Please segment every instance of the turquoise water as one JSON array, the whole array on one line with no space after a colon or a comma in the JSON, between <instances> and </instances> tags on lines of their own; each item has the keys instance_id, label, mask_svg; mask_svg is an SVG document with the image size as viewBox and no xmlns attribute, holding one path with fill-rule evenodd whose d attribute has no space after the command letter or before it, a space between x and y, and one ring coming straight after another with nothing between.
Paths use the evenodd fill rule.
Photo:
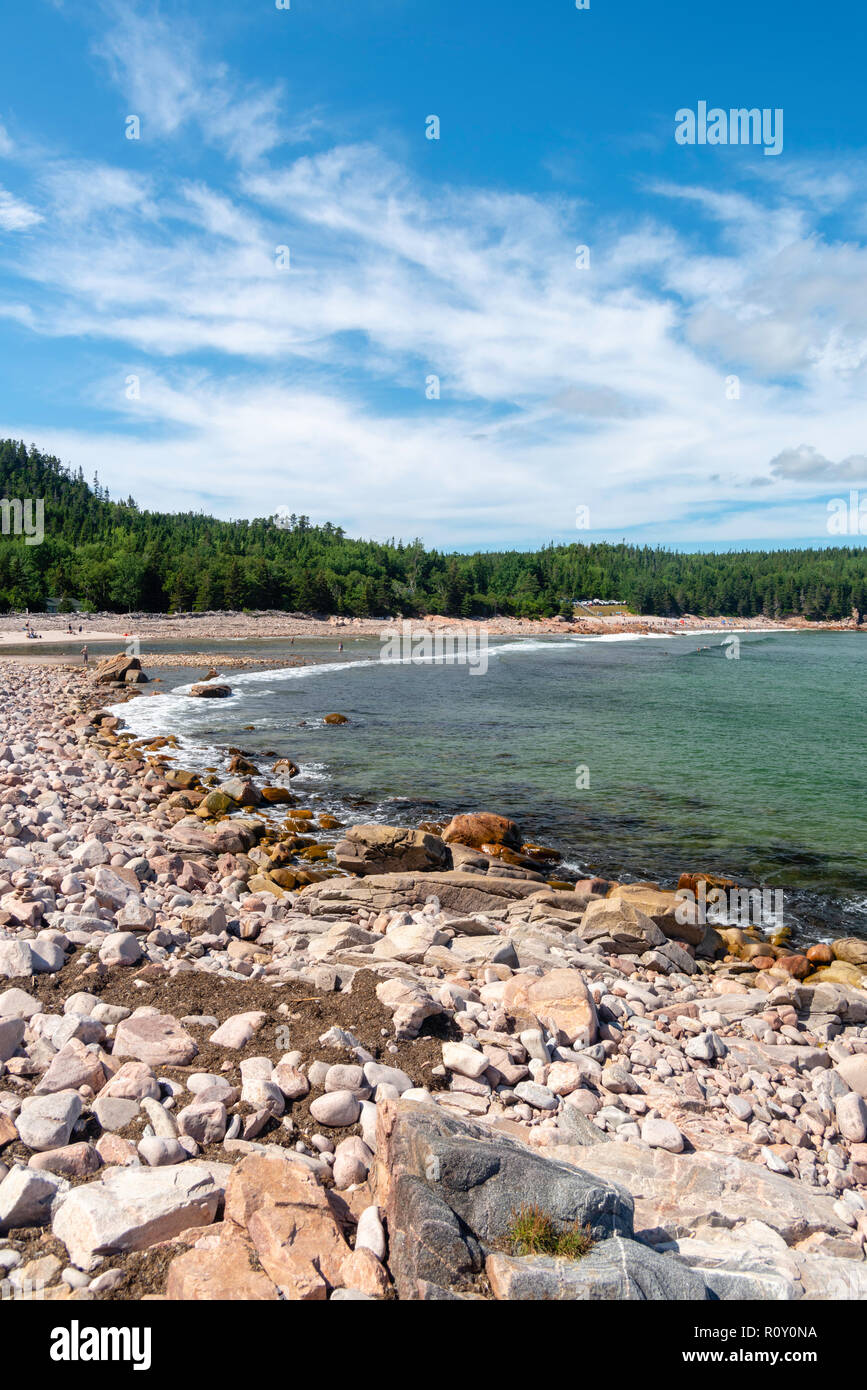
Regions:
<instances>
[{"instance_id":1,"label":"turquoise water","mask_svg":"<svg viewBox=\"0 0 867 1390\"><path fill-rule=\"evenodd\" d=\"M322 666L226 674L235 694L225 702L195 701L173 691L191 682L191 671L162 672L167 695L124 706L124 717L140 732L177 732L185 741L184 759L200 766L216 763L228 744L238 745L269 767L265 752L291 757L303 767L292 787L350 819L410 824L463 810L488 809L515 817L527 836L558 847L571 870L673 882L682 871L700 868L726 873L744 884L783 887L797 925L810 936L840 930L867 936L867 874L864 857L864 812L867 771L864 731L867 637L855 633L751 632L739 634L739 658L727 658L722 633L673 638L531 639L491 643L487 674L472 675L464 665L382 664L377 640L345 638L341 655L334 640L234 644L247 656L313 655ZM322 716L335 710L350 717L347 726L325 727Z\"/></svg>"}]
</instances>

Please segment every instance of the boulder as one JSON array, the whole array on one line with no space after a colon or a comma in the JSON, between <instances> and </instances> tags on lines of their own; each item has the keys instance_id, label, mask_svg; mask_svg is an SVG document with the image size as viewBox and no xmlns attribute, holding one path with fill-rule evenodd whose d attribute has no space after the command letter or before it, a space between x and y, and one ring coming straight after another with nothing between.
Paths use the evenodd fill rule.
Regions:
<instances>
[{"instance_id":1,"label":"boulder","mask_svg":"<svg viewBox=\"0 0 867 1390\"><path fill-rule=\"evenodd\" d=\"M501 910L539 890L534 880L458 871L429 871L421 873L402 873L367 875L362 879L331 878L305 887L297 901L297 907L314 915L334 915L343 918L358 908L382 910L414 906L435 895L443 909L462 915Z\"/></svg>"},{"instance_id":2,"label":"boulder","mask_svg":"<svg viewBox=\"0 0 867 1390\"><path fill-rule=\"evenodd\" d=\"M389 1265L400 1297L417 1298L420 1278L448 1288L483 1267L483 1248L504 1241L516 1214L529 1200L541 1207L562 1230L580 1222L597 1241L615 1235L632 1236L632 1199L622 1188L550 1159L489 1128L454 1118L437 1106L388 1099L377 1106L376 1187L378 1204L385 1209L390 1239Z\"/></svg>"},{"instance_id":3,"label":"boulder","mask_svg":"<svg viewBox=\"0 0 867 1390\"><path fill-rule=\"evenodd\" d=\"M652 919L667 938L698 946L704 939L706 924L700 920L701 914L698 905L687 897L685 892L681 897L676 891L661 890L654 885L642 884L619 884L611 892L609 900L627 902Z\"/></svg>"},{"instance_id":4,"label":"boulder","mask_svg":"<svg viewBox=\"0 0 867 1390\"><path fill-rule=\"evenodd\" d=\"M191 1301L276 1301L279 1297L275 1286L265 1274L254 1269L251 1263L252 1246L239 1233L231 1230L210 1238L206 1235L200 1238L195 1247L176 1257L169 1266L165 1296L168 1300Z\"/></svg>"},{"instance_id":5,"label":"boulder","mask_svg":"<svg viewBox=\"0 0 867 1390\"><path fill-rule=\"evenodd\" d=\"M442 1012L442 1005L436 1002L422 985L413 981L401 979L392 979L381 982L376 988L377 1000L392 1013L396 1037L416 1038L426 1018Z\"/></svg>"},{"instance_id":6,"label":"boulder","mask_svg":"<svg viewBox=\"0 0 867 1390\"><path fill-rule=\"evenodd\" d=\"M498 1253L488 1255L486 1271L495 1299L513 1301L637 1301L705 1301L709 1296L704 1279L672 1255L658 1253L635 1241L621 1236L614 1236L600 1242L579 1260L540 1256L516 1257Z\"/></svg>"},{"instance_id":7,"label":"boulder","mask_svg":"<svg viewBox=\"0 0 867 1390\"><path fill-rule=\"evenodd\" d=\"M313 1173L299 1163L276 1155L257 1154L246 1157L233 1168L226 1190L226 1219L246 1227L262 1267L284 1297L293 1301L324 1301L330 1289L343 1285L342 1266L350 1252L326 1194Z\"/></svg>"},{"instance_id":8,"label":"boulder","mask_svg":"<svg viewBox=\"0 0 867 1390\"><path fill-rule=\"evenodd\" d=\"M120 681L126 681L128 672L136 672L141 670L141 663L138 657L130 656L125 653L121 653L115 656L104 658L97 664L93 680L97 684L108 684Z\"/></svg>"},{"instance_id":9,"label":"boulder","mask_svg":"<svg viewBox=\"0 0 867 1390\"><path fill-rule=\"evenodd\" d=\"M272 765L272 771L276 773L282 773L290 779L298 775L300 771L299 767L291 758L280 758Z\"/></svg>"},{"instance_id":10,"label":"boulder","mask_svg":"<svg viewBox=\"0 0 867 1390\"><path fill-rule=\"evenodd\" d=\"M867 940L849 937L837 939L831 943L831 949L836 960L855 966L867 969Z\"/></svg>"},{"instance_id":11,"label":"boulder","mask_svg":"<svg viewBox=\"0 0 867 1390\"><path fill-rule=\"evenodd\" d=\"M841 1232L847 1229L835 1214L831 1198L789 1178L770 1172L762 1166L706 1150L688 1155L675 1154L661 1148L651 1149L625 1143L613 1143L583 1147L559 1146L557 1157L604 1181L620 1182L635 1194L635 1224L639 1232L656 1245L662 1240L677 1240L699 1226L733 1227L756 1218L775 1231L790 1245L817 1231Z\"/></svg>"},{"instance_id":12,"label":"boulder","mask_svg":"<svg viewBox=\"0 0 867 1390\"><path fill-rule=\"evenodd\" d=\"M480 850L484 844L502 845L517 851L522 849L523 837L517 824L508 818L492 813L476 813L474 814L459 814L452 818L443 833L443 838L446 843L455 842Z\"/></svg>"},{"instance_id":13,"label":"boulder","mask_svg":"<svg viewBox=\"0 0 867 1390\"><path fill-rule=\"evenodd\" d=\"M261 804L261 796L254 783L247 778L233 776L219 786L218 790L230 798L232 802L242 806L254 807Z\"/></svg>"},{"instance_id":14,"label":"boulder","mask_svg":"<svg viewBox=\"0 0 867 1390\"><path fill-rule=\"evenodd\" d=\"M165 1066L187 1066L199 1051L195 1041L172 1015L131 1016L117 1025L112 1053L116 1057L129 1057L156 1067Z\"/></svg>"},{"instance_id":15,"label":"boulder","mask_svg":"<svg viewBox=\"0 0 867 1390\"><path fill-rule=\"evenodd\" d=\"M353 825L336 847L335 855L338 868L359 875L446 869L451 868L451 854L443 840L437 836L420 831L376 824Z\"/></svg>"},{"instance_id":16,"label":"boulder","mask_svg":"<svg viewBox=\"0 0 867 1390\"><path fill-rule=\"evenodd\" d=\"M189 694L191 697L202 698L226 698L232 695L232 690L230 686L224 684L214 683L199 683L193 685L190 689Z\"/></svg>"},{"instance_id":17,"label":"boulder","mask_svg":"<svg viewBox=\"0 0 867 1390\"><path fill-rule=\"evenodd\" d=\"M193 1227L210 1224L216 1214L223 1190L209 1168L191 1162L169 1167L144 1167L110 1168L102 1178L73 1189L59 1202L52 1224L53 1234L66 1245L71 1261L83 1269L92 1268L99 1256L121 1252L143 1250Z\"/></svg>"},{"instance_id":18,"label":"boulder","mask_svg":"<svg viewBox=\"0 0 867 1390\"><path fill-rule=\"evenodd\" d=\"M0 1063L8 1061L17 1050L24 1036L25 1030L25 1023L23 1018L15 1017L0 1017Z\"/></svg>"},{"instance_id":19,"label":"boulder","mask_svg":"<svg viewBox=\"0 0 867 1390\"><path fill-rule=\"evenodd\" d=\"M68 1182L55 1175L41 1172L16 1164L0 1182L0 1233L28 1226L42 1226L50 1221L53 1207L60 1194L68 1188Z\"/></svg>"},{"instance_id":20,"label":"boulder","mask_svg":"<svg viewBox=\"0 0 867 1390\"><path fill-rule=\"evenodd\" d=\"M82 1112L82 1101L76 1091L68 1090L42 1096L36 1096L25 1099L17 1119L18 1133L23 1143L36 1152L42 1152L63 1147L68 1144L74 1127Z\"/></svg>"},{"instance_id":21,"label":"boulder","mask_svg":"<svg viewBox=\"0 0 867 1390\"><path fill-rule=\"evenodd\" d=\"M598 1023L594 1001L580 972L565 968L550 971L540 977L520 973L507 980L503 992L502 1005L505 1011L524 1027L543 1025L568 1046L576 1042L591 1044L597 1039Z\"/></svg>"},{"instance_id":22,"label":"boulder","mask_svg":"<svg viewBox=\"0 0 867 1390\"><path fill-rule=\"evenodd\" d=\"M649 950L666 944L667 938L653 920L632 903L619 899L607 898L592 900L586 908L579 930L581 938L589 943L599 942L607 954L621 954L640 955Z\"/></svg>"},{"instance_id":23,"label":"boulder","mask_svg":"<svg viewBox=\"0 0 867 1390\"><path fill-rule=\"evenodd\" d=\"M867 1053L858 1053L846 1058L836 1066L836 1072L846 1083L852 1091L862 1098L867 1098Z\"/></svg>"}]
</instances>

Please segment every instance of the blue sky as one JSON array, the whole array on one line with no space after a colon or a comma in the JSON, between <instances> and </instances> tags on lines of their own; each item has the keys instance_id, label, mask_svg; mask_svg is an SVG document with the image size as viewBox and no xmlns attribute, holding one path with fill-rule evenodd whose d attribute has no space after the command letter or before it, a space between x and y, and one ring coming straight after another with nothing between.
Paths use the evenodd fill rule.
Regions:
<instances>
[{"instance_id":1,"label":"blue sky","mask_svg":"<svg viewBox=\"0 0 867 1390\"><path fill-rule=\"evenodd\" d=\"M0 434L26 438L147 507L199 507L223 516L263 516L284 507L368 536L419 536L440 547L471 548L619 537L691 547L827 542L827 501L867 486L864 396L867 365L867 167L862 147L864 11L854 4L671 2L540 0L292 0L288 11L267 0L33 0L2 15L4 78L0 97ZM783 110L783 152L769 158L760 146L677 144L674 113L699 105ZM440 118L440 140L425 138L429 115ZM126 139L128 116L139 118L140 139ZM589 267L576 267L577 246L589 246ZM589 527L576 530L578 508L588 509Z\"/></svg>"}]
</instances>

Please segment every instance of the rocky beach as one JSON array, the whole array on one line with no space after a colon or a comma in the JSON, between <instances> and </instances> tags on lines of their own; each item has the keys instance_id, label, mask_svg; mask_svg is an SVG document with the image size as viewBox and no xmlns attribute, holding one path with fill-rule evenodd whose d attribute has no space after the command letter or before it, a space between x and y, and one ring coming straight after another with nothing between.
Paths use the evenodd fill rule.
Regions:
<instances>
[{"instance_id":1,"label":"rocky beach","mask_svg":"<svg viewBox=\"0 0 867 1390\"><path fill-rule=\"evenodd\" d=\"M9 1296L65 1300L819 1300L867 1298L867 942L854 936L809 946L704 921L702 894L737 887L686 864L679 894L656 884L558 877L557 856L496 810L418 825L353 824L335 844L336 821L293 791L291 759L266 768L233 749L213 776L183 768L169 738L133 739L117 707L147 683L137 658L119 657L95 670L0 660L0 1279Z\"/></svg>"}]
</instances>

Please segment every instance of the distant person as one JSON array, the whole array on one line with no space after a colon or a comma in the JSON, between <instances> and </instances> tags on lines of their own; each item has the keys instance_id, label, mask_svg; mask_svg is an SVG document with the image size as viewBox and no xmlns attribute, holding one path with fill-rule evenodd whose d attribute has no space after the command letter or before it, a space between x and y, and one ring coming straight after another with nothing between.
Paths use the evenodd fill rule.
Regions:
<instances>
[{"instance_id":1,"label":"distant person","mask_svg":"<svg viewBox=\"0 0 867 1390\"><path fill-rule=\"evenodd\" d=\"M86 667L88 664L89 656L87 644L86 646L85 644L81 650L81 654L83 658L83 663Z\"/></svg>"},{"instance_id":2,"label":"distant person","mask_svg":"<svg viewBox=\"0 0 867 1390\"><path fill-rule=\"evenodd\" d=\"M343 649L343 644L341 641L338 645L338 652L342 652L344 648Z\"/></svg>"}]
</instances>

